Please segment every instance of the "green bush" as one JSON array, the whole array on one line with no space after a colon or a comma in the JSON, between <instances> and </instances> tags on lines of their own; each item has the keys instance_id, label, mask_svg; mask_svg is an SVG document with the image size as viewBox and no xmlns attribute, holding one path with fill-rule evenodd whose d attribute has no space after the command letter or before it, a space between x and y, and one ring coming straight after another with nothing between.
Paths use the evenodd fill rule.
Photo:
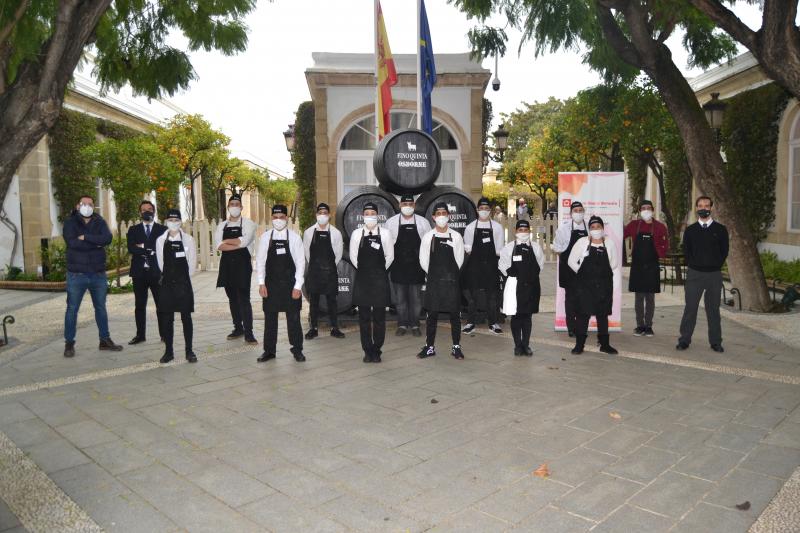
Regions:
<instances>
[{"instance_id":1,"label":"green bush","mask_svg":"<svg viewBox=\"0 0 800 533\"><path fill-rule=\"evenodd\" d=\"M785 283L793 284L800 283L800 259L789 261L783 261L778 259L776 254L772 252L762 252L760 255L765 275L768 278L781 280Z\"/></svg>"},{"instance_id":2,"label":"green bush","mask_svg":"<svg viewBox=\"0 0 800 533\"><path fill-rule=\"evenodd\" d=\"M54 238L49 241L48 248L43 251L42 264L48 266L48 273L45 277L46 281L66 281L66 245L62 238Z\"/></svg>"}]
</instances>

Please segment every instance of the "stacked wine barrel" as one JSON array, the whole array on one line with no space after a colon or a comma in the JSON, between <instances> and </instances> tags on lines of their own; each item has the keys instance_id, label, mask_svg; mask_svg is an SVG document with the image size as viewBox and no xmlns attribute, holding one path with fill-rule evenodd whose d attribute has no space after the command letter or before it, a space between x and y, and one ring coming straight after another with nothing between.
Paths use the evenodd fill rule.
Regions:
<instances>
[{"instance_id":1,"label":"stacked wine barrel","mask_svg":"<svg viewBox=\"0 0 800 533\"><path fill-rule=\"evenodd\" d=\"M378 220L381 225L399 212L399 196L409 194L418 195L416 199L416 213L431 222L434 204L444 201L450 213L450 226L463 234L465 227L477 218L476 206L468 195L456 187L434 185L441 170L442 163L440 150L432 137L423 131L412 129L394 130L382 140L374 152L373 167L379 186L363 186L351 191L339 202L336 212L336 226L342 233L345 245L345 258L339 263L339 292L337 300L338 312L348 311L352 305L352 286L355 270L349 260L348 247L350 235L355 230L363 226L363 205L368 202L375 203L378 208ZM320 302L321 309L325 311L325 302L323 297Z\"/></svg>"}]
</instances>

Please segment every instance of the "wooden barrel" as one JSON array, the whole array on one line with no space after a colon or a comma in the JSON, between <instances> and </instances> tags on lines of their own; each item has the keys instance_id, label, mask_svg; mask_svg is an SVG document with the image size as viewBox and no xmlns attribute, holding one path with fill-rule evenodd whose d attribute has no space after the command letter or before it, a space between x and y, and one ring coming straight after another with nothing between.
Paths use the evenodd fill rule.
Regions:
<instances>
[{"instance_id":1,"label":"wooden barrel","mask_svg":"<svg viewBox=\"0 0 800 533\"><path fill-rule=\"evenodd\" d=\"M352 289L355 276L355 269L350 261L346 259L342 259L337 266L339 284L337 298L337 314L343 313L348 311L353 307L352 300ZM320 297L319 307L323 314L327 314L327 301L324 295ZM309 296L304 285L303 293L307 300ZM324 317L320 322L324 322Z\"/></svg>"},{"instance_id":2,"label":"wooden barrel","mask_svg":"<svg viewBox=\"0 0 800 533\"><path fill-rule=\"evenodd\" d=\"M414 129L401 129L392 132L381 140L374 153L373 164L374 173L382 189L398 195L420 193L431 188L439 175L441 168L441 156L439 148L433 138L425 132Z\"/></svg>"},{"instance_id":3,"label":"wooden barrel","mask_svg":"<svg viewBox=\"0 0 800 533\"><path fill-rule=\"evenodd\" d=\"M471 198L459 188L450 186L436 186L427 191L422 193L416 200L416 214L424 217L433 225L432 217L434 205L439 202L443 202L447 203L450 216L449 226L463 234L466 226L473 221L477 219L477 209Z\"/></svg>"},{"instance_id":4,"label":"wooden barrel","mask_svg":"<svg viewBox=\"0 0 800 533\"><path fill-rule=\"evenodd\" d=\"M379 224L383 224L390 218L399 212L399 206L397 198L376 186L362 186L350 192L339 202L336 212L336 226L342 233L345 244L349 242L350 235L354 230L363 226L363 207L366 202L374 202L378 208L378 218Z\"/></svg>"}]
</instances>

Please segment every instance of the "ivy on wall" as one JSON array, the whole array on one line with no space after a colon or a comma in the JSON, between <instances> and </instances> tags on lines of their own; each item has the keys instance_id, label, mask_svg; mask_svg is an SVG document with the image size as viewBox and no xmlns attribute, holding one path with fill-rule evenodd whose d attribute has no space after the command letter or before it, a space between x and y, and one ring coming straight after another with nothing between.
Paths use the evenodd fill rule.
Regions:
<instances>
[{"instance_id":1,"label":"ivy on wall","mask_svg":"<svg viewBox=\"0 0 800 533\"><path fill-rule=\"evenodd\" d=\"M315 138L315 115L313 102L305 101L298 106L294 127L295 141L295 149L291 156L294 167L294 177L298 190L298 204L300 227L305 228L315 224L316 161Z\"/></svg>"},{"instance_id":2,"label":"ivy on wall","mask_svg":"<svg viewBox=\"0 0 800 533\"><path fill-rule=\"evenodd\" d=\"M764 86L737 95L728 99L721 134L721 147L727 158L727 177L734 191L737 205L737 212L744 216L757 240L765 239L768 228L775 220L777 148L781 118L791 96L774 82Z\"/></svg>"},{"instance_id":3,"label":"ivy on wall","mask_svg":"<svg viewBox=\"0 0 800 533\"><path fill-rule=\"evenodd\" d=\"M649 153L637 153L631 149L630 153L623 153L629 188L629 195L630 207L633 213L638 213L640 202L645 197L646 191L648 162L650 155Z\"/></svg>"}]
</instances>

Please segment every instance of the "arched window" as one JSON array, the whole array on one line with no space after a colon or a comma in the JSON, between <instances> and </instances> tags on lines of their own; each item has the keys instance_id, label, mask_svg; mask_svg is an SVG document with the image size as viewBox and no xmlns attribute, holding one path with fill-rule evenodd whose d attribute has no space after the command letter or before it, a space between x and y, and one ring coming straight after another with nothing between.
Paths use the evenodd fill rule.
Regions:
<instances>
[{"instance_id":1,"label":"arched window","mask_svg":"<svg viewBox=\"0 0 800 533\"><path fill-rule=\"evenodd\" d=\"M376 184L372 164L373 153L376 145L375 120L374 114L363 118L354 123L343 137L339 146L337 161L338 177L338 190L340 198L359 186ZM442 169L436 184L461 186L460 150L455 138L445 125L435 120L433 122L432 136L442 152ZM416 127L416 113L405 111L391 112L391 130L410 128Z\"/></svg>"}]
</instances>

